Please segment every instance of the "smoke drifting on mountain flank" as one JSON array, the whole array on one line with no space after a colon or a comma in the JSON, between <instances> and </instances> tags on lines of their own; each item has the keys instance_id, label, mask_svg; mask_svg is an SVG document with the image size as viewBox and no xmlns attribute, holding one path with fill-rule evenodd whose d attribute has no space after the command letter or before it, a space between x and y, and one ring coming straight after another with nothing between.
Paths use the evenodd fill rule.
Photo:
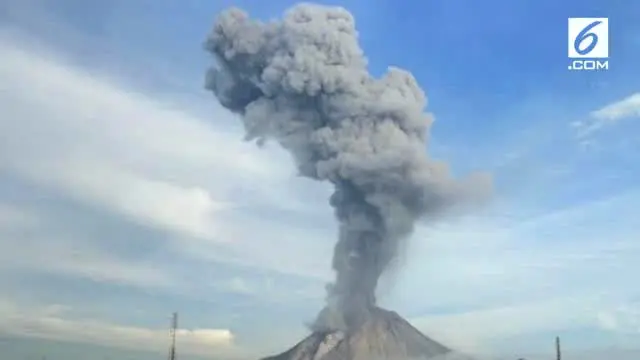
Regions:
<instances>
[{"instance_id":1,"label":"smoke drifting on mountain flank","mask_svg":"<svg viewBox=\"0 0 640 360\"><path fill-rule=\"evenodd\" d=\"M266 23L252 19L240 9L232 8L219 15L205 45L207 51L214 55L216 63L207 74L206 86L224 107L240 115L246 131L246 140L261 143L273 139L290 152L301 175L334 184L335 191L329 200L339 222L339 238L334 250L333 267L337 274L335 282L328 287L328 305L314 324L319 329L339 329L359 324L375 304L375 290L378 279L398 251L398 244L410 235L417 220L423 216L434 216L456 205L484 199L490 192L491 182L488 176L481 175L455 182L445 164L430 159L426 152L428 132L433 120L431 114L425 113L426 97L410 72L391 67L382 78L372 78L367 69L367 61L359 45L353 17L343 8L305 4L292 7L280 21Z\"/></svg>"}]
</instances>

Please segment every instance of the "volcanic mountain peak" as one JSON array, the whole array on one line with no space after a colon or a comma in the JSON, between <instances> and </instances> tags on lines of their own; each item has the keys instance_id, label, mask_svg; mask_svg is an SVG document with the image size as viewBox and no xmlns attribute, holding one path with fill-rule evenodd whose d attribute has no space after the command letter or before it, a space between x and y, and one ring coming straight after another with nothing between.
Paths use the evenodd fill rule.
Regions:
<instances>
[{"instance_id":1,"label":"volcanic mountain peak","mask_svg":"<svg viewBox=\"0 0 640 360\"><path fill-rule=\"evenodd\" d=\"M287 352L263 359L264 360L403 360L407 359L416 360L440 358L452 352L451 350L424 335L396 313L379 308L373 308L367 320L361 326L346 333L340 331L324 332L314 332Z\"/></svg>"}]
</instances>

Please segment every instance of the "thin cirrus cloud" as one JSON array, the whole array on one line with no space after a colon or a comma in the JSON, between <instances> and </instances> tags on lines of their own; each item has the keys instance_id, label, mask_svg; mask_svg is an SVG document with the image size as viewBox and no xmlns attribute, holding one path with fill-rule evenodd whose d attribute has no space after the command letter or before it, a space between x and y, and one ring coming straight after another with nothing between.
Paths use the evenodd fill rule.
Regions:
<instances>
[{"instance_id":1,"label":"thin cirrus cloud","mask_svg":"<svg viewBox=\"0 0 640 360\"><path fill-rule=\"evenodd\" d=\"M636 93L593 112L592 116L599 119L613 121L631 117L640 117L640 93Z\"/></svg>"},{"instance_id":2,"label":"thin cirrus cloud","mask_svg":"<svg viewBox=\"0 0 640 360\"><path fill-rule=\"evenodd\" d=\"M584 138L597 132L620 121L640 117L640 93L635 93L591 112L588 120L572 122L572 126L576 129L578 137Z\"/></svg>"}]
</instances>

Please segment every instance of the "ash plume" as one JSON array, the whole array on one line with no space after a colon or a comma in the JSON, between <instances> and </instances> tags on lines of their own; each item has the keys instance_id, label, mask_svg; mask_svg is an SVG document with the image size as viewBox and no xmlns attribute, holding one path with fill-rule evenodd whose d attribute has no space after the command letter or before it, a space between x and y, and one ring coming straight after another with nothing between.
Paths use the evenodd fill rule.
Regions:
<instances>
[{"instance_id":1,"label":"ash plume","mask_svg":"<svg viewBox=\"0 0 640 360\"><path fill-rule=\"evenodd\" d=\"M338 242L335 246L333 261L336 278L328 287L328 305L320 314L314 326L318 329L343 329L359 325L375 305L375 290L379 277L397 253L400 243L411 234L417 220L424 216L435 216L455 206L484 199L490 192L490 179L482 174L459 182L453 179L446 164L430 159L426 152L429 130L434 118L425 111L426 97L410 72L391 67L381 78L375 78L367 71L367 61L359 44L353 16L344 8L302 4L290 8L281 20L266 22L256 20L240 9L232 8L218 15L204 48L214 56L215 64L207 73L206 86L224 107L239 115L246 129L246 140L261 144L272 139L290 152L301 176L331 183L336 188L330 200L339 224Z\"/></svg>"}]
</instances>

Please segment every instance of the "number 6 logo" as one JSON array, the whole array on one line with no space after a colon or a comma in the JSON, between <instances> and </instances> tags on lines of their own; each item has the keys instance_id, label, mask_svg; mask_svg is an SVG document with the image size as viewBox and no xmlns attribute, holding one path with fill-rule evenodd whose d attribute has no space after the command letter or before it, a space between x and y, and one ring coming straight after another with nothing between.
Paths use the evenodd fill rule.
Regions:
<instances>
[{"instance_id":1,"label":"number 6 logo","mask_svg":"<svg viewBox=\"0 0 640 360\"><path fill-rule=\"evenodd\" d=\"M579 32L574 41L573 45L576 52L581 55L586 55L594 49L597 44L598 40L598 36L594 32L590 32L594 27L602 23L602 21L594 21ZM581 50L581 46L586 39L592 39L588 46Z\"/></svg>"},{"instance_id":2,"label":"number 6 logo","mask_svg":"<svg viewBox=\"0 0 640 360\"><path fill-rule=\"evenodd\" d=\"M575 59L584 59L609 58L609 18L601 18L568 18L568 40L567 44L568 48L568 57Z\"/></svg>"}]
</instances>

